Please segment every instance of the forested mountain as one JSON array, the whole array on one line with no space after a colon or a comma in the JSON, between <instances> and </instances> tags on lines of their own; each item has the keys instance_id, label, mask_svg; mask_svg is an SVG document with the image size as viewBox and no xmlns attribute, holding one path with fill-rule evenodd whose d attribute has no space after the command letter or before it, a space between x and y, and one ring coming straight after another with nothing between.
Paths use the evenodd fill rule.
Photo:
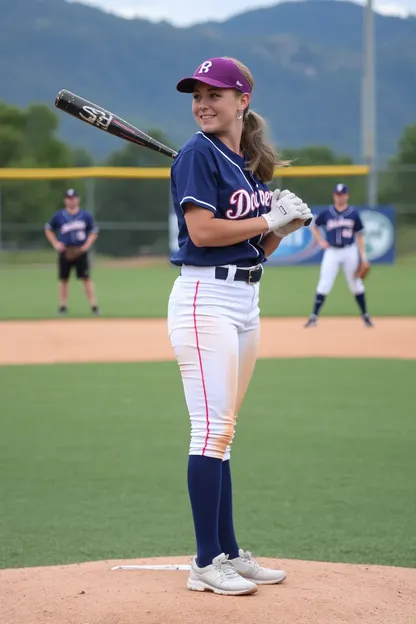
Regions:
<instances>
[{"instance_id":1,"label":"forested mountain","mask_svg":"<svg viewBox=\"0 0 416 624\"><path fill-rule=\"evenodd\" d=\"M56 93L62 88L67 88L109 108L144 129L161 128L176 147L194 131L194 124L190 112L190 99L175 92L176 80L192 71L202 60L215 55L229 55L239 58L253 70L256 83L252 106L268 119L273 137L279 146L295 148L306 145L324 145L357 159L361 157L361 97L363 8L353 3L322 0L282 3L272 7L247 12L221 23L210 22L187 28L177 28L165 22L154 23L144 20L127 20L85 5L58 0L3 0L0 24L0 100L23 106L36 102L46 102L53 108ZM416 18L405 19L376 15L378 150L382 158L393 154L404 126L416 120ZM118 145L117 140L61 114L61 136L75 145L86 148L97 157L104 157Z\"/></svg>"}]
</instances>

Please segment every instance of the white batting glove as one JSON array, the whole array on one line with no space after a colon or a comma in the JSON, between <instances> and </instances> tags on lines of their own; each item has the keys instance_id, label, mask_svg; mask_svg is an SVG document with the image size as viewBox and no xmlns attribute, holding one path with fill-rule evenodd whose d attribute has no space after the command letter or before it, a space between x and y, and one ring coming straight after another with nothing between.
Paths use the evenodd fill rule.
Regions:
<instances>
[{"instance_id":1,"label":"white batting glove","mask_svg":"<svg viewBox=\"0 0 416 624\"><path fill-rule=\"evenodd\" d=\"M271 211L263 216L269 225L269 231L273 231L276 235L282 238L287 235L303 226L305 221L311 218L312 214L308 206L298 197L293 193L288 190L281 191L277 188L273 193L271 204Z\"/></svg>"},{"instance_id":2,"label":"white batting glove","mask_svg":"<svg viewBox=\"0 0 416 624\"><path fill-rule=\"evenodd\" d=\"M302 220L305 221L313 217L312 213L307 204L301 200L302 204L301 210L302 212ZM288 190L284 190L280 192L276 189L276 193L279 193L278 198L281 199L286 196L290 194L294 195ZM296 198L300 199L297 195Z\"/></svg>"},{"instance_id":3,"label":"white batting glove","mask_svg":"<svg viewBox=\"0 0 416 624\"><path fill-rule=\"evenodd\" d=\"M288 235L304 226L305 222L313 217L312 213L310 209L306 203L302 203L300 207L299 207L302 214L300 218L295 219L286 225L273 230L274 234L280 238L282 238Z\"/></svg>"},{"instance_id":4,"label":"white batting glove","mask_svg":"<svg viewBox=\"0 0 416 624\"><path fill-rule=\"evenodd\" d=\"M277 188L273 193L271 204L271 209L269 213L261 215L267 222L269 231L273 231L286 225L295 219L300 219L302 216L301 208L303 201L293 193L284 191L282 192Z\"/></svg>"}]
</instances>

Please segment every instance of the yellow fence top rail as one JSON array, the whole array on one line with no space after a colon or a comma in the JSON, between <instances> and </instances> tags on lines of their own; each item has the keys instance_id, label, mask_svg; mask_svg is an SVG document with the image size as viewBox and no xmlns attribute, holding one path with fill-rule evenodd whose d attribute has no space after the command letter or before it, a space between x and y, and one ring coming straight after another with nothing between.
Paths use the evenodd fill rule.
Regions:
<instances>
[{"instance_id":1,"label":"yellow fence top rail","mask_svg":"<svg viewBox=\"0 0 416 624\"><path fill-rule=\"evenodd\" d=\"M0 168L0 180L68 179L95 178L154 179L168 179L170 175L170 167L101 167L57 168ZM355 176L366 176L369 172L369 167L365 165L321 165L317 166L299 166L276 168L275 177L311 177L332 176L336 177Z\"/></svg>"}]
</instances>

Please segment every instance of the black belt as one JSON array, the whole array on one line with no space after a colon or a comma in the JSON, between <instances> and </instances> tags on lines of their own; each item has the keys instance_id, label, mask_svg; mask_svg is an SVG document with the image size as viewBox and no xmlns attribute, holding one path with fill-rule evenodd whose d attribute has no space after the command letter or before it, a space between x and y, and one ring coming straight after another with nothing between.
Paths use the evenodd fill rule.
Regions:
<instances>
[{"instance_id":1,"label":"black belt","mask_svg":"<svg viewBox=\"0 0 416 624\"><path fill-rule=\"evenodd\" d=\"M259 282L262 276L263 272L262 266L251 269L247 269L237 268L233 280L236 281L241 281L245 282L249 284L253 284ZM228 277L229 269L226 267L215 267L215 279L226 280Z\"/></svg>"},{"instance_id":2,"label":"black belt","mask_svg":"<svg viewBox=\"0 0 416 624\"><path fill-rule=\"evenodd\" d=\"M347 243L349 244L339 245L336 244L330 245L332 248L344 248L352 245L354 243Z\"/></svg>"}]
</instances>

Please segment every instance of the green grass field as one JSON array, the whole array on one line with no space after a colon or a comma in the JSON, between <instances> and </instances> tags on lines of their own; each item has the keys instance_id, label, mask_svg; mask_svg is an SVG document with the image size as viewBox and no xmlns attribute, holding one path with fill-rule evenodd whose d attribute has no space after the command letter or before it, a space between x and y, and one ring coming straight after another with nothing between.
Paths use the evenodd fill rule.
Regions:
<instances>
[{"instance_id":1,"label":"green grass field","mask_svg":"<svg viewBox=\"0 0 416 624\"><path fill-rule=\"evenodd\" d=\"M92 275L104 317L165 317L167 313L167 302L170 290L178 271L166 262L166 266L153 266L137 268L105 268L99 264L93 267ZM57 297L58 288L55 265L39 268L17 264L0 265L0 320L50 318L56 317ZM262 281L261 294L261 310L263 316L309 316L319 273L319 266L299 267L268 267ZM411 316L416 314L416 290L415 286L416 260L410 257L394 265L386 266L374 265L366 283L370 312L375 316ZM348 292L343 275L339 275L334 288L323 308L322 315L357 315L357 307L353 297ZM73 279L70 283L69 313L71 317L89 316L90 312L83 294L82 286Z\"/></svg>"},{"instance_id":2,"label":"green grass field","mask_svg":"<svg viewBox=\"0 0 416 624\"><path fill-rule=\"evenodd\" d=\"M195 551L186 482L189 425L177 364L171 363L100 364L0 367L0 568L188 553ZM259 360L239 422L233 454L236 526L241 545L263 556L369 563L416 567L416 501L413 476L416 472L416 420L409 398L416 371L415 360ZM133 268L107 268L100 261L92 267L103 317L166 317L168 295L178 270L168 265ZM13 256L13 263L0 256L0 320L55 318L57 291L56 270L49 255ZM305 316L309 315L320 267L268 267L261 288L262 316ZM370 311L375 316L412 316L416 315L415 258L409 256L392 266L374 266L366 284ZM358 310L341 274L323 309L323 315L356 315ZM71 317L90 316L80 283L72 280L69 306Z\"/></svg>"},{"instance_id":3,"label":"green grass field","mask_svg":"<svg viewBox=\"0 0 416 624\"><path fill-rule=\"evenodd\" d=\"M194 544L186 484L186 468L189 428L179 374L175 362L159 364L103 364L0 367L1 408L0 431L0 567L52 564L90 560L193 553ZM416 422L409 392L416 375L416 361L380 360L277 360L259 361L238 426L233 455L236 527L241 545L259 555L321 560L372 563L416 567L416 501L414 485L416 470Z\"/></svg>"}]
</instances>

